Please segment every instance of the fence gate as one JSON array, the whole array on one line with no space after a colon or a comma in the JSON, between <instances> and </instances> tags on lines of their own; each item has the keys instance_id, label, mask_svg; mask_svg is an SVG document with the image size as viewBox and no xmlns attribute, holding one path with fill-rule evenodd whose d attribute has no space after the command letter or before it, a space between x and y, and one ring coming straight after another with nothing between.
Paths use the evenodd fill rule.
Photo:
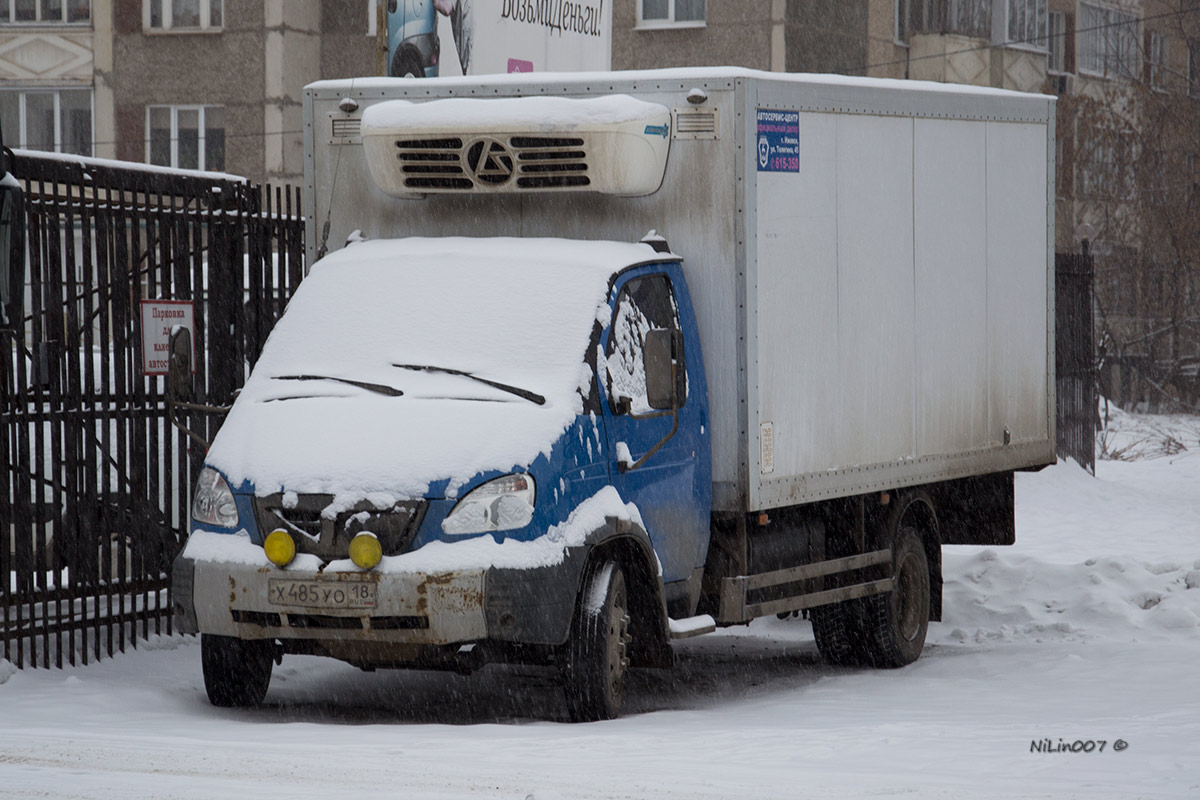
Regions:
<instances>
[{"instance_id":1,"label":"fence gate","mask_svg":"<svg viewBox=\"0 0 1200 800\"><path fill-rule=\"evenodd\" d=\"M1060 457L1073 459L1094 474L1095 470L1095 430L1097 409L1094 372L1093 305L1093 261L1090 255L1058 253L1055 258L1056 274L1056 332L1057 452Z\"/></svg>"},{"instance_id":2,"label":"fence gate","mask_svg":"<svg viewBox=\"0 0 1200 800\"><path fill-rule=\"evenodd\" d=\"M9 338L0 366L0 574L0 635L4 658L18 666L59 667L111 655L150 635L171 632L169 565L185 541L191 485L205 448L173 425L166 411L165 378L143 374L141 300L191 301L195 321L193 403L226 406L252 366L271 327L303 275L303 225L297 189L265 189L235 180L17 153L11 170L24 185L28 265L24 334ZM179 421L209 441L221 421L218 414L194 411Z\"/></svg>"}]
</instances>

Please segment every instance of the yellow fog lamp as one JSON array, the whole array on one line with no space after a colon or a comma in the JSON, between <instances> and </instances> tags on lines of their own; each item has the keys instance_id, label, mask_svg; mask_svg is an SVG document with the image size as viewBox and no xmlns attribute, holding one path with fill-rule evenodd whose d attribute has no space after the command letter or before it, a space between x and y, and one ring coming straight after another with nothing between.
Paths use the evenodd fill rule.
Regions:
<instances>
[{"instance_id":1,"label":"yellow fog lamp","mask_svg":"<svg viewBox=\"0 0 1200 800\"><path fill-rule=\"evenodd\" d=\"M378 539L372 532L360 532L352 540L349 546L349 557L354 564L364 570L370 569L379 564L382 558L382 547Z\"/></svg>"},{"instance_id":2,"label":"yellow fog lamp","mask_svg":"<svg viewBox=\"0 0 1200 800\"><path fill-rule=\"evenodd\" d=\"M280 567L285 567L293 560L296 554L296 545L294 540L288 532L282 529L276 529L269 534L264 541L264 550L269 561Z\"/></svg>"}]
</instances>

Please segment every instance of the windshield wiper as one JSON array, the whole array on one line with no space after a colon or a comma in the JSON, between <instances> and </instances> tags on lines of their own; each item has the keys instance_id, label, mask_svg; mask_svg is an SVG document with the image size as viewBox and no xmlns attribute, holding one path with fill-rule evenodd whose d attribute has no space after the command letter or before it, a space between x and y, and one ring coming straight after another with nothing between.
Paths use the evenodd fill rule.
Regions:
<instances>
[{"instance_id":1,"label":"windshield wiper","mask_svg":"<svg viewBox=\"0 0 1200 800\"><path fill-rule=\"evenodd\" d=\"M286 376L273 376L273 380L286 380L303 381L324 380L342 383L383 395L393 397L404 396L402 391L390 386L337 377L312 375L290 375Z\"/></svg>"},{"instance_id":2,"label":"windshield wiper","mask_svg":"<svg viewBox=\"0 0 1200 800\"><path fill-rule=\"evenodd\" d=\"M539 405L544 405L546 401L544 396L521 388L486 379L465 371L449 368L426 365L402 364L392 364L397 368L416 371L433 372L448 374L464 377L500 390L511 394Z\"/></svg>"}]
</instances>

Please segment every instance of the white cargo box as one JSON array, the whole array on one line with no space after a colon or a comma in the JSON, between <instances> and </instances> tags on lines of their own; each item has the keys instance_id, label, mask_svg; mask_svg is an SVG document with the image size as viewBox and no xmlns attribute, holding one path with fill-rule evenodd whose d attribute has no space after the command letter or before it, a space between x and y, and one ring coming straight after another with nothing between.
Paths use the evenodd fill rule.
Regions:
<instances>
[{"instance_id":1,"label":"white cargo box","mask_svg":"<svg viewBox=\"0 0 1200 800\"><path fill-rule=\"evenodd\" d=\"M1050 463L1054 461L1053 299L1054 101L1051 97L931 83L765 73L729 68L596 74L531 74L424 80L363 79L312 83L305 97L307 247L310 262L325 243L335 249L356 229L369 238L447 235L553 237L634 241L655 228L682 257L700 327L709 385L716 510L747 511ZM426 103L452 98L476 103L438 106L422 115L418 133L438 142L457 183L411 192L370 168L362 133L394 137L382 152L406 139L393 107L366 114L371 106L394 101ZM576 176L574 183L515 184L518 159L505 162L507 135L529 134L529 103L516 108L510 98L606 98L628 96L630 113L598 118L559 107L536 132L569 152L536 157L584 164L549 173ZM632 125L667 144L664 164L650 147L620 142ZM640 159L638 170L601 163L624 155ZM508 170L514 173L512 191L496 189ZM594 186L577 181L590 170L598 177ZM488 125L490 102L503 124ZM620 108L620 98L593 105ZM576 142L603 141L594 151Z\"/></svg>"}]
</instances>

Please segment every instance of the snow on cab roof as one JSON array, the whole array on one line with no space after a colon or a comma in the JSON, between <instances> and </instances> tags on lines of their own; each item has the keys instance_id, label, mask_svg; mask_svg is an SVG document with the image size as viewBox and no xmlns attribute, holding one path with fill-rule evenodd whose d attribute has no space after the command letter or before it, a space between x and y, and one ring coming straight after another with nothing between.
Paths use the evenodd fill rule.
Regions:
<instances>
[{"instance_id":1,"label":"snow on cab roof","mask_svg":"<svg viewBox=\"0 0 1200 800\"><path fill-rule=\"evenodd\" d=\"M543 455L583 410L581 388L592 386L585 353L613 274L630 265L675 259L644 244L544 239L413 239L354 242L317 263L298 288L211 448L207 461L237 485L250 480L260 496L282 490L335 495L335 503L347 505L383 493L395 499L425 495L431 483L446 479L454 488L485 470L510 470Z\"/></svg>"}]
</instances>

